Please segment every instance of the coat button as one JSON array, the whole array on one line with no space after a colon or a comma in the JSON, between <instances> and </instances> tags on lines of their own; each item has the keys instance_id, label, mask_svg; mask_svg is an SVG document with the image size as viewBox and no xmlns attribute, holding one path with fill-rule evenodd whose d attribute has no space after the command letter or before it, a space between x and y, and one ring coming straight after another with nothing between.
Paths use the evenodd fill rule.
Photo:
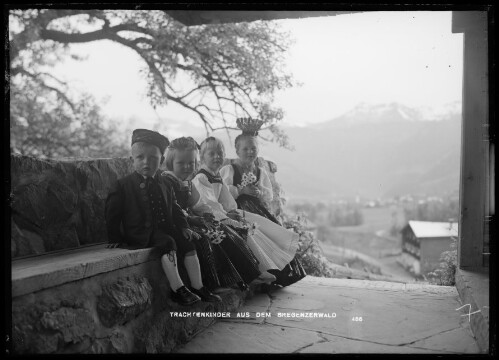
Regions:
<instances>
[{"instance_id":1,"label":"coat button","mask_svg":"<svg viewBox=\"0 0 499 360\"><path fill-rule=\"evenodd\" d=\"M152 225L151 224L150 222L146 222L145 225L146 228L148 228Z\"/></svg>"},{"instance_id":2,"label":"coat button","mask_svg":"<svg viewBox=\"0 0 499 360\"><path fill-rule=\"evenodd\" d=\"M146 186L146 184L144 183L140 183L139 187L142 189L144 189Z\"/></svg>"}]
</instances>

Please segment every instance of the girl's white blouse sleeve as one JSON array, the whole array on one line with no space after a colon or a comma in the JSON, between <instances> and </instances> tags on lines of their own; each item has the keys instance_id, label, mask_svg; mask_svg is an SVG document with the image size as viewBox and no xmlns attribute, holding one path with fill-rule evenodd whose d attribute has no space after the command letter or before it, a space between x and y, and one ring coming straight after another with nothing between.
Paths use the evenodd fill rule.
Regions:
<instances>
[{"instance_id":1,"label":"girl's white blouse sleeve","mask_svg":"<svg viewBox=\"0 0 499 360\"><path fill-rule=\"evenodd\" d=\"M234 170L232 165L228 164L221 168L220 172L221 178L222 176L223 181L227 186L231 195L232 195L234 199L237 199L239 195L239 191L237 187L233 185Z\"/></svg>"},{"instance_id":2,"label":"girl's white blouse sleeve","mask_svg":"<svg viewBox=\"0 0 499 360\"><path fill-rule=\"evenodd\" d=\"M273 193L272 186L269 175L268 174L266 170L261 167L260 168L260 180L258 183L260 189L262 193L261 196L263 201L267 203L271 202L273 198Z\"/></svg>"},{"instance_id":3,"label":"girl's white blouse sleeve","mask_svg":"<svg viewBox=\"0 0 499 360\"><path fill-rule=\"evenodd\" d=\"M197 190L200 198L198 202L193 206L193 210L197 213L208 212L213 214L216 220L220 221L221 220L227 218L226 213L223 205L219 201L218 197L215 192L214 186L210 183L206 175L202 174L198 174L192 181L192 183Z\"/></svg>"},{"instance_id":4,"label":"girl's white blouse sleeve","mask_svg":"<svg viewBox=\"0 0 499 360\"><path fill-rule=\"evenodd\" d=\"M229 189L225 183L221 185L221 191L219 197L219 201L222 205L224 209L228 212L232 210L236 210L237 208L237 204L233 196L230 192Z\"/></svg>"},{"instance_id":5,"label":"girl's white blouse sleeve","mask_svg":"<svg viewBox=\"0 0 499 360\"><path fill-rule=\"evenodd\" d=\"M203 201L202 200L200 195L199 192L194 184L191 184L191 195L189 198L187 206L192 209L195 213L201 215L204 213L211 213L212 211L210 207Z\"/></svg>"}]
</instances>

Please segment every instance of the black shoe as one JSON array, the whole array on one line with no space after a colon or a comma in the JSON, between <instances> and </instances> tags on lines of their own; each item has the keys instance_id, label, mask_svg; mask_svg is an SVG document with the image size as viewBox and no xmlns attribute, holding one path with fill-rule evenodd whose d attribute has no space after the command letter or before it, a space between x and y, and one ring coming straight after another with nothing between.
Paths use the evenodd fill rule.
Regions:
<instances>
[{"instance_id":1,"label":"black shoe","mask_svg":"<svg viewBox=\"0 0 499 360\"><path fill-rule=\"evenodd\" d=\"M263 283L262 285L261 283L261 291L264 293L270 294L273 290L276 290L281 288L281 286L277 284L274 283L270 284Z\"/></svg>"},{"instance_id":2,"label":"black shoe","mask_svg":"<svg viewBox=\"0 0 499 360\"><path fill-rule=\"evenodd\" d=\"M182 305L191 305L201 300L200 297L190 291L184 286L183 286L175 291L171 290L171 299L176 302Z\"/></svg>"},{"instance_id":3,"label":"black shoe","mask_svg":"<svg viewBox=\"0 0 499 360\"><path fill-rule=\"evenodd\" d=\"M196 295L200 297L202 301L209 302L220 302L222 301L221 297L212 293L207 289L203 286L202 288L198 289L191 288L190 290Z\"/></svg>"},{"instance_id":4,"label":"black shoe","mask_svg":"<svg viewBox=\"0 0 499 360\"><path fill-rule=\"evenodd\" d=\"M242 282L238 282L237 284L238 288L242 291L245 291L249 289L248 285L246 283Z\"/></svg>"}]
</instances>

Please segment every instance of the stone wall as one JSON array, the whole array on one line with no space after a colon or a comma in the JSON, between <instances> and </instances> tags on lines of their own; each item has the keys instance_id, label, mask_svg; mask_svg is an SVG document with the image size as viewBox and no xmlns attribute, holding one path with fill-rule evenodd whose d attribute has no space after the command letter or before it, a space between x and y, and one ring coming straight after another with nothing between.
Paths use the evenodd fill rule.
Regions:
<instances>
[{"instance_id":1,"label":"stone wall","mask_svg":"<svg viewBox=\"0 0 499 360\"><path fill-rule=\"evenodd\" d=\"M71 248L107 241L104 213L104 205L110 186L115 180L128 174L132 171L131 161L127 158L103 159L79 159L45 160L19 155L11 155L11 208L12 212L11 223L11 254L12 258ZM275 179L276 165L259 157L259 165L266 168L270 175L274 190L274 200L271 205L271 210L278 215L281 211L281 205L279 196L280 188ZM231 162L227 158L226 163Z\"/></svg>"},{"instance_id":2,"label":"stone wall","mask_svg":"<svg viewBox=\"0 0 499 360\"><path fill-rule=\"evenodd\" d=\"M42 160L25 156L11 155L11 202L12 218L11 257L17 257L41 253L107 241L104 213L104 203L112 182L132 171L130 160L126 159L52 160Z\"/></svg>"},{"instance_id":3,"label":"stone wall","mask_svg":"<svg viewBox=\"0 0 499 360\"><path fill-rule=\"evenodd\" d=\"M222 303L209 303L201 302L189 307L183 307L171 301L169 297L169 286L158 259L141 264L106 273L13 298L12 303L12 335L13 353L18 354L67 354L82 353L86 354L139 353L168 353L177 345L187 342L198 332L204 329L215 321L215 317L171 317L169 312L220 312L235 311L242 303L249 293L229 288L222 295Z\"/></svg>"}]
</instances>

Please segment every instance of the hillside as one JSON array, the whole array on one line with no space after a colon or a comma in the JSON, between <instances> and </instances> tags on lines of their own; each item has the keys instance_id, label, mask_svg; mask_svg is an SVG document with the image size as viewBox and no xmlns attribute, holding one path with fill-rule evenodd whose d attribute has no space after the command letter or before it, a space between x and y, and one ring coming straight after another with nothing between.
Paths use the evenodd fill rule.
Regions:
<instances>
[{"instance_id":1,"label":"hillside","mask_svg":"<svg viewBox=\"0 0 499 360\"><path fill-rule=\"evenodd\" d=\"M459 183L459 159L461 131L460 114L453 110L430 119L419 111L395 104L370 106L362 104L345 115L327 122L303 127L284 127L296 149L292 152L272 146L264 146L261 153L269 155L279 166L278 178L286 191L288 197L297 198L352 197L357 195L367 198L393 196L409 194L443 195L448 192L457 191Z\"/></svg>"}]
</instances>

